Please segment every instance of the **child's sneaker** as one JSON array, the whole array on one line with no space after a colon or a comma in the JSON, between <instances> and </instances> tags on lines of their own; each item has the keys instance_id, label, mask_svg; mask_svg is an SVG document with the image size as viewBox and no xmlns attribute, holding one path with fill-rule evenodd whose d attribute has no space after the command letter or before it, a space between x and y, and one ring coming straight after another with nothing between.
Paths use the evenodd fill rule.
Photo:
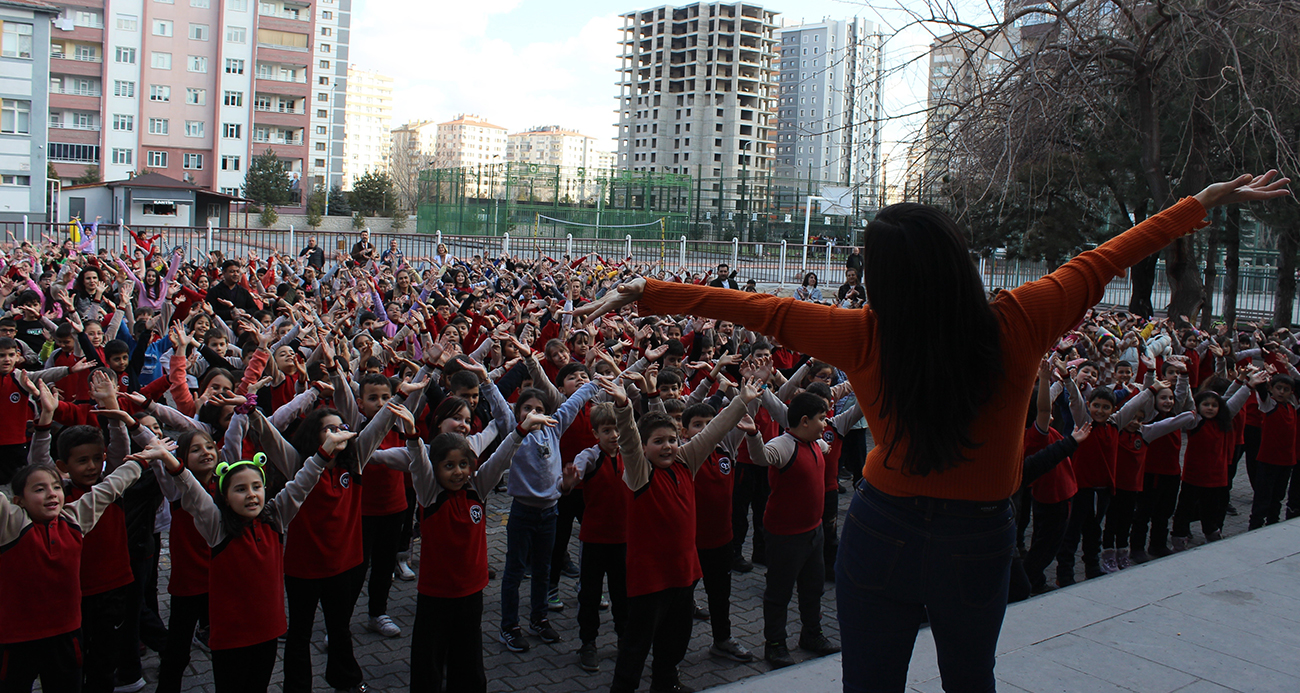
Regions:
<instances>
[{"instance_id":1,"label":"child's sneaker","mask_svg":"<svg viewBox=\"0 0 1300 693\"><path fill-rule=\"evenodd\" d=\"M729 659L733 661L745 663L755 661L755 656L734 638L722 641L715 641L709 648L708 653L713 656Z\"/></svg>"},{"instance_id":2,"label":"child's sneaker","mask_svg":"<svg viewBox=\"0 0 1300 693\"><path fill-rule=\"evenodd\" d=\"M1099 566L1102 573L1109 574L1119 571L1116 556L1116 550L1112 548L1108 548L1101 551L1099 562Z\"/></svg>"},{"instance_id":3,"label":"child's sneaker","mask_svg":"<svg viewBox=\"0 0 1300 693\"><path fill-rule=\"evenodd\" d=\"M1176 553L1184 551L1188 549L1190 544L1190 537L1171 536L1172 552Z\"/></svg>"},{"instance_id":4,"label":"child's sneaker","mask_svg":"<svg viewBox=\"0 0 1300 693\"><path fill-rule=\"evenodd\" d=\"M365 628L370 631L390 638L399 637L402 633L400 627L395 624L389 616L385 615L369 618L365 624Z\"/></svg>"},{"instance_id":5,"label":"child's sneaker","mask_svg":"<svg viewBox=\"0 0 1300 693\"><path fill-rule=\"evenodd\" d=\"M588 672L597 672L600 670L598 653L595 643L583 643L578 652L580 660L580 668Z\"/></svg>"},{"instance_id":6,"label":"child's sneaker","mask_svg":"<svg viewBox=\"0 0 1300 693\"><path fill-rule=\"evenodd\" d=\"M548 619L543 618L539 621L531 623L529 629L532 633L539 637L544 643L555 643L560 641L560 636L556 630L552 627Z\"/></svg>"},{"instance_id":7,"label":"child's sneaker","mask_svg":"<svg viewBox=\"0 0 1300 693\"><path fill-rule=\"evenodd\" d=\"M1126 548L1117 550L1116 561L1117 567L1121 570L1132 567L1134 564L1130 557L1130 550Z\"/></svg>"},{"instance_id":8,"label":"child's sneaker","mask_svg":"<svg viewBox=\"0 0 1300 693\"><path fill-rule=\"evenodd\" d=\"M515 626L507 630L500 631L499 640L509 651L519 653L527 652L529 647L523 636L522 630L519 626Z\"/></svg>"},{"instance_id":9,"label":"child's sneaker","mask_svg":"<svg viewBox=\"0 0 1300 693\"><path fill-rule=\"evenodd\" d=\"M410 552L400 552L397 557L398 558L395 569L395 576L402 581L414 581L417 577L415 573L411 568L409 564L410 556Z\"/></svg>"}]
</instances>

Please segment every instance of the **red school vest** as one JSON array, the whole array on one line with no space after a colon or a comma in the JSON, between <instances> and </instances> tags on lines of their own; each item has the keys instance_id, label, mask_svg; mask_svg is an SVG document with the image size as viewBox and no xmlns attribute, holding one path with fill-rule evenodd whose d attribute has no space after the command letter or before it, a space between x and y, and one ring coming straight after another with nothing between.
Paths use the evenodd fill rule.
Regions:
<instances>
[{"instance_id":1,"label":"red school vest","mask_svg":"<svg viewBox=\"0 0 1300 693\"><path fill-rule=\"evenodd\" d=\"M716 549L733 541L732 518L732 499L735 475L735 462L724 448L718 447L698 470L694 480L696 513L696 545L699 550Z\"/></svg>"},{"instance_id":2,"label":"red school vest","mask_svg":"<svg viewBox=\"0 0 1300 693\"><path fill-rule=\"evenodd\" d=\"M131 568L124 511L119 501L111 504L107 507L92 530L85 535L81 553L81 571L80 580L82 597L97 595L129 584L134 580ZM67 503L75 502L88 492L71 484L66 484L65 491Z\"/></svg>"},{"instance_id":3,"label":"red school vest","mask_svg":"<svg viewBox=\"0 0 1300 693\"><path fill-rule=\"evenodd\" d=\"M1295 407L1287 402L1277 403L1272 411L1263 414L1262 418L1260 444L1256 459L1263 463L1282 466L1294 466L1296 462L1296 436L1297 420Z\"/></svg>"},{"instance_id":4,"label":"red school vest","mask_svg":"<svg viewBox=\"0 0 1300 693\"><path fill-rule=\"evenodd\" d=\"M1118 437L1118 430L1115 425L1108 422L1100 424L1094 422L1090 436L1081 444L1072 457L1076 481L1079 489L1104 488L1113 489L1115 485L1115 474Z\"/></svg>"},{"instance_id":5,"label":"red school vest","mask_svg":"<svg viewBox=\"0 0 1300 693\"><path fill-rule=\"evenodd\" d=\"M828 451L823 454L825 465L824 479L826 492L838 491L838 483L839 459L842 451L843 439L828 421L822 437L829 447Z\"/></svg>"},{"instance_id":6,"label":"red school vest","mask_svg":"<svg viewBox=\"0 0 1300 693\"><path fill-rule=\"evenodd\" d=\"M1070 499L1077 493L1078 489L1071 460L1068 456L1048 472L1040 477L1031 484L1031 494L1035 502L1046 504L1059 503ZM1058 431L1049 427L1047 434L1039 432L1036 426L1031 424L1025 431L1024 454L1027 458L1064 438Z\"/></svg>"},{"instance_id":7,"label":"red school vest","mask_svg":"<svg viewBox=\"0 0 1300 693\"><path fill-rule=\"evenodd\" d=\"M772 418L766 408L760 408L757 414L752 417L763 440L768 441L776 437L780 434L780 428ZM750 458L747 445L741 445L737 453L737 462L741 464L753 464Z\"/></svg>"},{"instance_id":8,"label":"red school vest","mask_svg":"<svg viewBox=\"0 0 1300 693\"><path fill-rule=\"evenodd\" d=\"M694 479L685 463L675 462L668 468L652 468L648 483L633 494L627 517L627 595L631 597L649 594L676 587L688 587L701 578L702 573L695 544L696 518Z\"/></svg>"},{"instance_id":9,"label":"red school vest","mask_svg":"<svg viewBox=\"0 0 1300 693\"><path fill-rule=\"evenodd\" d=\"M192 515L182 507L181 501L173 501L171 505L172 519L169 532L169 543L171 562L171 572L168 584L168 594L175 596L196 596L208 593L211 553L211 547L195 527Z\"/></svg>"},{"instance_id":10,"label":"red school vest","mask_svg":"<svg viewBox=\"0 0 1300 693\"><path fill-rule=\"evenodd\" d=\"M1231 431L1223 431L1216 422L1203 420L1194 430L1182 432L1183 482L1204 488L1219 488L1228 486L1228 467L1232 452L1235 447L1235 439Z\"/></svg>"},{"instance_id":11,"label":"red school vest","mask_svg":"<svg viewBox=\"0 0 1300 693\"><path fill-rule=\"evenodd\" d=\"M0 375L0 445L21 445L30 441L28 425L33 418L33 412L26 393L18 384L12 372Z\"/></svg>"},{"instance_id":12,"label":"red school vest","mask_svg":"<svg viewBox=\"0 0 1300 693\"><path fill-rule=\"evenodd\" d=\"M584 543L611 544L625 544L627 540L627 509L632 500L632 493L623 479L624 466L620 454L610 456L602 451L593 463L588 467L582 480L584 508L580 529L579 539Z\"/></svg>"},{"instance_id":13,"label":"red school vest","mask_svg":"<svg viewBox=\"0 0 1300 693\"><path fill-rule=\"evenodd\" d=\"M284 601L284 568L285 564L284 537L266 522L255 520L235 536L212 548L209 578L210 647L214 650L234 649L262 643L281 636L287 631Z\"/></svg>"},{"instance_id":14,"label":"red school vest","mask_svg":"<svg viewBox=\"0 0 1300 693\"><path fill-rule=\"evenodd\" d=\"M579 453L598 444L590 422L590 412L592 403L589 399L578 411L573 421L560 438L560 452L562 461L566 463L573 461Z\"/></svg>"},{"instance_id":15,"label":"red school vest","mask_svg":"<svg viewBox=\"0 0 1300 693\"><path fill-rule=\"evenodd\" d=\"M379 464L369 464L363 472L364 480L362 487L362 516L385 516L403 512L407 509L406 486L406 473ZM380 445L379 449L405 448L405 442L395 427L385 436Z\"/></svg>"},{"instance_id":16,"label":"red school vest","mask_svg":"<svg viewBox=\"0 0 1300 693\"><path fill-rule=\"evenodd\" d=\"M83 535L79 526L60 515L47 524L29 524L15 541L0 547L0 645L34 641L74 631L81 626L81 601L80 568L82 560Z\"/></svg>"},{"instance_id":17,"label":"red school vest","mask_svg":"<svg viewBox=\"0 0 1300 693\"><path fill-rule=\"evenodd\" d=\"M444 490L433 505L420 511L420 527L422 540L420 570L417 588L419 594L439 598L460 598L482 591L488 584L488 569L486 539L487 514L485 506L471 487L456 491Z\"/></svg>"},{"instance_id":18,"label":"red school vest","mask_svg":"<svg viewBox=\"0 0 1300 693\"><path fill-rule=\"evenodd\" d=\"M786 536L812 531L821 525L825 498L825 461L819 446L814 442L797 441L797 447L790 462L783 467L769 467L768 474L771 490L764 513L764 528L774 534Z\"/></svg>"},{"instance_id":19,"label":"red school vest","mask_svg":"<svg viewBox=\"0 0 1300 693\"><path fill-rule=\"evenodd\" d=\"M1149 443L1146 456L1144 473L1171 476L1181 476L1181 431L1174 431Z\"/></svg>"},{"instance_id":20,"label":"red school vest","mask_svg":"<svg viewBox=\"0 0 1300 693\"><path fill-rule=\"evenodd\" d=\"M318 482L302 505L298 514L290 524L285 542L285 575L296 578L313 579L333 577L362 563L361 494L357 479L342 466L323 470Z\"/></svg>"},{"instance_id":21,"label":"red school vest","mask_svg":"<svg viewBox=\"0 0 1300 693\"><path fill-rule=\"evenodd\" d=\"M1119 432L1117 450L1115 483L1118 490L1140 492L1143 487L1145 461L1149 451L1149 446L1143 438L1140 431L1136 433L1125 430Z\"/></svg>"}]
</instances>

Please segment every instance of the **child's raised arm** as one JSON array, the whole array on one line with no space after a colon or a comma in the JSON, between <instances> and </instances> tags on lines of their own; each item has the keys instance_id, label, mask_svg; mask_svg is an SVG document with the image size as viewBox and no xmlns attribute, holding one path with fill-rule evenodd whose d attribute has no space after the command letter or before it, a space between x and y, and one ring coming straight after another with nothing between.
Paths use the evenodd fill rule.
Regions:
<instances>
[{"instance_id":1,"label":"child's raised arm","mask_svg":"<svg viewBox=\"0 0 1300 693\"><path fill-rule=\"evenodd\" d=\"M727 433L737 425L746 414L749 403L756 399L760 390L756 381L748 378L742 385L736 397L700 432L678 448L678 459L688 466L692 474L698 471Z\"/></svg>"}]
</instances>

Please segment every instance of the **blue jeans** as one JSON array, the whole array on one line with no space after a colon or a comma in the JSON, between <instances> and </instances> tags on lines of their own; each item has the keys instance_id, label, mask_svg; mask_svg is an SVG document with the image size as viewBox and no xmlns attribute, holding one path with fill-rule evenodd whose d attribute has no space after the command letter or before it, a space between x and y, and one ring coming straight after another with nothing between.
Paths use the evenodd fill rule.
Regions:
<instances>
[{"instance_id":1,"label":"blue jeans","mask_svg":"<svg viewBox=\"0 0 1300 693\"><path fill-rule=\"evenodd\" d=\"M1015 544L1015 523L1009 501L985 503L924 498L895 498L882 493L863 480L856 491L843 527L836 566L838 615L843 649L844 690L848 692L903 692L917 631L927 614L935 643L944 690L948 693L995 691L995 650L1007 602L1010 567Z\"/></svg>"},{"instance_id":2,"label":"blue jeans","mask_svg":"<svg viewBox=\"0 0 1300 693\"><path fill-rule=\"evenodd\" d=\"M502 579L502 632L519 625L519 588L523 577L525 561L531 561L531 621L535 623L546 618L549 569L556 528L557 511L555 506L543 509L524 504L516 499L512 504L507 526L507 548L505 569Z\"/></svg>"}]
</instances>

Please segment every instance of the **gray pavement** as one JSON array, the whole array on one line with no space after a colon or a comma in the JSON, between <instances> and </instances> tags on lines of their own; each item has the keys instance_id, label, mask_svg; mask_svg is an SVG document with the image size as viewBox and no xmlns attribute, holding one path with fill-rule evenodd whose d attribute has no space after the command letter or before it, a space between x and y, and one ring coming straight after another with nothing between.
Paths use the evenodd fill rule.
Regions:
<instances>
[{"instance_id":1,"label":"gray pavement","mask_svg":"<svg viewBox=\"0 0 1300 693\"><path fill-rule=\"evenodd\" d=\"M551 646L529 636L530 652L512 654L496 641L500 617L500 581L492 580L485 591L484 648L489 691L526 691L555 692L608 690L617 651L610 614L604 612L598 645L603 667L599 673L586 673L577 666L576 580L561 578L561 595L567 609L550 617L564 640ZM415 583L395 581L388 612L403 629L402 637L389 639L364 630L368 600L364 587L351 626L357 655L372 691L406 691L409 683L410 633L415 611ZM689 652L681 667L682 680L698 690L743 681L746 690L766 679L752 679L770 669L765 663L741 664L708 656L711 634L707 622L695 621ZM1047 610L1027 622L1035 632L1086 625L1116 615L1108 612L1083 625L1078 621L1099 609L1092 600L1078 601L1079 590L1107 592L1130 572L1152 573L1148 567L1084 583L1080 561L1077 571L1078 586L1052 593L1054 600L1072 607ZM762 597L765 569L757 565L752 573L733 575L733 635L762 658ZM489 500L489 564L500 572L503 568L509 497L494 493ZM195 647L184 691L213 691L211 669L208 655ZM1243 470L1236 481L1232 499L1243 515L1228 518L1225 536L1244 533L1251 495ZM313 640L315 690L329 690L322 677L325 665L323 621L318 614ZM831 686L831 674L838 676L838 658L826 658L820 667L782 671L781 676L807 676ZM1182 571L1200 574L1199 556L1217 556L1218 552L1195 551L1152 562L1150 566L1172 564ZM833 583L827 583L823 602L825 631L833 641L839 642ZM1074 687L1067 676L1054 687L1030 686L1029 690L1085 691L1095 689ZM168 601L165 595L169 558L164 552L160 590L164 621ZM145 678L155 681L159 657L150 651L145 661ZM791 646L797 638L798 614L793 602L790 610ZM839 499L841 522L851 496L841 494ZM528 582L521 589L522 613L527 614ZM575 562L578 558L577 527L569 550ZM925 645L919 643L915 663L925 659ZM797 662L807 660L811 655L792 649ZM812 690L801 685L781 688L781 692ZM697 603L705 604L703 585L697 587ZM936 680L916 690L940 690ZM281 680L278 663L272 686L277 689ZM1292 579L1300 576L1300 562L1293 564ZM1204 543L1193 526L1194 543ZM1004 629L1003 642L1007 642L1012 629ZM1300 533L1289 534L1293 547ZM1056 568L1049 566L1047 574L1054 577ZM646 669L643 690L650 684ZM1269 645L1291 641L1275 639ZM1056 672L1063 677L1069 672L1063 669ZM1077 603L1088 608L1072 610ZM1211 549L1231 544L1223 541ZM1232 606L1225 601L1219 609ZM1030 603L1042 603L1042 596Z\"/></svg>"}]
</instances>

